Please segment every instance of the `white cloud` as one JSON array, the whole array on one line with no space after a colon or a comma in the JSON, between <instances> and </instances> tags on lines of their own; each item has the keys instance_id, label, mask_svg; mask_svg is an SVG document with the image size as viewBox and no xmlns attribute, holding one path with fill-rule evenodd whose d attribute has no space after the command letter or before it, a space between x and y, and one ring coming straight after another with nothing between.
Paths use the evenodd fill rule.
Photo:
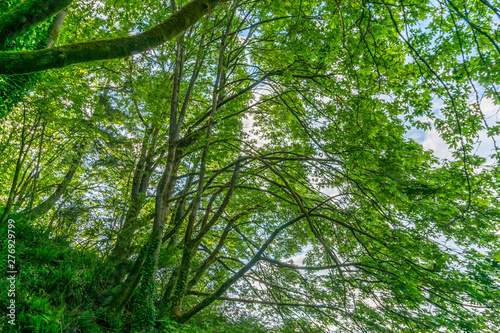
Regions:
<instances>
[{"instance_id":1,"label":"white cloud","mask_svg":"<svg viewBox=\"0 0 500 333\"><path fill-rule=\"evenodd\" d=\"M432 150L435 156L442 159L452 159L452 152L449 147L449 146L441 137L436 129L432 128L431 130L426 131L414 129L410 130L406 136L421 144L425 150ZM488 126L495 126L500 119L499 113L500 109L500 106L496 105L492 99L488 98L483 98L480 102L480 108ZM476 141L474 153L478 155L486 158L494 152L494 140L487 135L487 131L485 129L480 131ZM438 99L434 99L433 104L433 109L437 118L442 118L440 111L444 104ZM423 118L419 121L430 122L430 118ZM492 160L488 159L488 163L492 163ZM474 101L471 97L471 103Z\"/></svg>"},{"instance_id":2,"label":"white cloud","mask_svg":"<svg viewBox=\"0 0 500 333\"><path fill-rule=\"evenodd\" d=\"M320 189L320 192L330 197L332 196L336 196L336 195L340 194L340 192L338 188L325 187Z\"/></svg>"},{"instance_id":3,"label":"white cloud","mask_svg":"<svg viewBox=\"0 0 500 333\"><path fill-rule=\"evenodd\" d=\"M295 265L303 266L303 261L305 258L308 252L310 252L313 248L313 246L309 244L309 245L306 246L301 253L290 258L287 260L292 260Z\"/></svg>"},{"instance_id":4,"label":"white cloud","mask_svg":"<svg viewBox=\"0 0 500 333\"><path fill-rule=\"evenodd\" d=\"M251 114L244 114L246 115L242 118L243 130L248 136L250 142L254 143L256 147L262 147L266 144L270 142L270 141L256 134L258 129L255 125L255 121L253 115Z\"/></svg>"},{"instance_id":5,"label":"white cloud","mask_svg":"<svg viewBox=\"0 0 500 333\"><path fill-rule=\"evenodd\" d=\"M424 150L432 150L435 156L442 159L452 159L452 152L449 148L448 144L442 139L436 129L434 128L428 131L425 131L424 139L422 143Z\"/></svg>"}]
</instances>

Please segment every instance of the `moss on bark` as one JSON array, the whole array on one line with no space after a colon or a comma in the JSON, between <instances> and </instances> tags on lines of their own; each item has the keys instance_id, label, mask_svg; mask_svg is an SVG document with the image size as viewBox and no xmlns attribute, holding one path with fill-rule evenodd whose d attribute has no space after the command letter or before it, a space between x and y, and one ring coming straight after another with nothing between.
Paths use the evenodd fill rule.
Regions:
<instances>
[{"instance_id":1,"label":"moss on bark","mask_svg":"<svg viewBox=\"0 0 500 333\"><path fill-rule=\"evenodd\" d=\"M18 36L22 32L29 30L38 24L49 19L69 5L74 0L27 0L22 2L1 16L0 17L0 45L3 45L6 39L12 40Z\"/></svg>"},{"instance_id":2,"label":"moss on bark","mask_svg":"<svg viewBox=\"0 0 500 333\"><path fill-rule=\"evenodd\" d=\"M187 4L160 24L142 33L132 36L103 40L75 43L44 50L30 51L0 52L0 74L17 74L35 72L55 68L59 68L78 63L127 57L156 47L172 39L193 25L216 6L229 0L193 0Z\"/></svg>"}]
</instances>

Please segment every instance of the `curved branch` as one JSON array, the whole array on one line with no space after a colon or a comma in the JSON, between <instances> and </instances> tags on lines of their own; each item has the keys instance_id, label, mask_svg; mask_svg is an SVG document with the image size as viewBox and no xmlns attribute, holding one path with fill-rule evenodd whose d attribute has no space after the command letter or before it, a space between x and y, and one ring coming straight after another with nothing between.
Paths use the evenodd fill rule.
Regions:
<instances>
[{"instance_id":1,"label":"curved branch","mask_svg":"<svg viewBox=\"0 0 500 333\"><path fill-rule=\"evenodd\" d=\"M268 262L271 264L275 265L279 267L283 267L298 270L308 270L310 271L321 270L338 269L342 267L350 267L360 265L357 263L345 263L337 265L321 266L300 266L280 261L266 257L263 256L260 260Z\"/></svg>"},{"instance_id":2,"label":"curved branch","mask_svg":"<svg viewBox=\"0 0 500 333\"><path fill-rule=\"evenodd\" d=\"M319 208L328 202L332 198L329 198L314 207L308 211L302 214L277 228L269 237L252 259L243 267L240 270L227 280L215 291L197 304L191 309L184 314L177 318L178 322L182 323L187 321L197 313L221 297L230 287L250 270L256 263L260 261L263 255L266 250L274 240L282 231L306 217L306 216Z\"/></svg>"},{"instance_id":3,"label":"curved branch","mask_svg":"<svg viewBox=\"0 0 500 333\"><path fill-rule=\"evenodd\" d=\"M143 52L159 46L172 39L193 25L215 7L231 0L193 0L158 25L142 33L136 35L125 37L69 44L53 48L33 51L22 51L0 52L0 74L20 74L59 68L78 63L102 60L122 58Z\"/></svg>"}]
</instances>

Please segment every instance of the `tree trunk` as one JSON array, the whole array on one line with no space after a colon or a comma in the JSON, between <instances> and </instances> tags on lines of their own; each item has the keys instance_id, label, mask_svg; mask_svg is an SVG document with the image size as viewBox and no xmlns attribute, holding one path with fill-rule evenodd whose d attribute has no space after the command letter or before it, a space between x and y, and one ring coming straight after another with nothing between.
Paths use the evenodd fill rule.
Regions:
<instances>
[{"instance_id":1,"label":"tree trunk","mask_svg":"<svg viewBox=\"0 0 500 333\"><path fill-rule=\"evenodd\" d=\"M70 4L74 0L53 0L49 1L45 0L27 0L22 2L0 17L0 45L3 45L7 39L12 40L22 33L49 19L53 16L61 11ZM62 21L65 19L63 15L59 26L62 26ZM56 22L61 19L59 17Z\"/></svg>"},{"instance_id":2,"label":"tree trunk","mask_svg":"<svg viewBox=\"0 0 500 333\"><path fill-rule=\"evenodd\" d=\"M48 39L47 48L52 48L57 40L58 37L63 25L65 17L66 17L68 11L69 10L65 9L58 13L53 23L49 29L49 34Z\"/></svg>"},{"instance_id":3,"label":"tree trunk","mask_svg":"<svg viewBox=\"0 0 500 333\"><path fill-rule=\"evenodd\" d=\"M154 138L158 132L157 130L150 130L144 138L142 144L141 151L141 155L136 165L130 194L131 202L126 214L125 220L117 237L115 246L109 257L110 261L115 264L122 262L128 258L130 254L130 249L135 231L141 226L137 218L142 208L145 197L149 184L149 180L154 168L152 166L152 158L155 140Z\"/></svg>"}]
</instances>

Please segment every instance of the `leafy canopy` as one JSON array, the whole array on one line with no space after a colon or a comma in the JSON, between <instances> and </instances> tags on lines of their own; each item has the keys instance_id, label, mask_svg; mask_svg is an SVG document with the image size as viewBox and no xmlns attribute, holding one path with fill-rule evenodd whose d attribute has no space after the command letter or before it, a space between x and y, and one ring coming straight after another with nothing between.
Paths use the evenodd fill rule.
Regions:
<instances>
[{"instance_id":1,"label":"leafy canopy","mask_svg":"<svg viewBox=\"0 0 500 333\"><path fill-rule=\"evenodd\" d=\"M48 70L20 90L3 90L10 107L0 131L2 227L11 217L23 231L17 256L20 263L17 330L67 330L133 332L434 332L492 332L500 329L498 150L496 142L500 129L496 119L498 111L499 1L292 1L237 1L210 2L210 13L200 16L169 42L141 46L142 53L120 58L95 55L74 65ZM71 4L57 43L62 46L91 40L126 40L204 1L101 1L78 0ZM46 27L42 23L17 38L34 45ZM34 55L29 47L8 46L19 57ZM19 77L6 73L0 83Z\"/></svg>"}]
</instances>

